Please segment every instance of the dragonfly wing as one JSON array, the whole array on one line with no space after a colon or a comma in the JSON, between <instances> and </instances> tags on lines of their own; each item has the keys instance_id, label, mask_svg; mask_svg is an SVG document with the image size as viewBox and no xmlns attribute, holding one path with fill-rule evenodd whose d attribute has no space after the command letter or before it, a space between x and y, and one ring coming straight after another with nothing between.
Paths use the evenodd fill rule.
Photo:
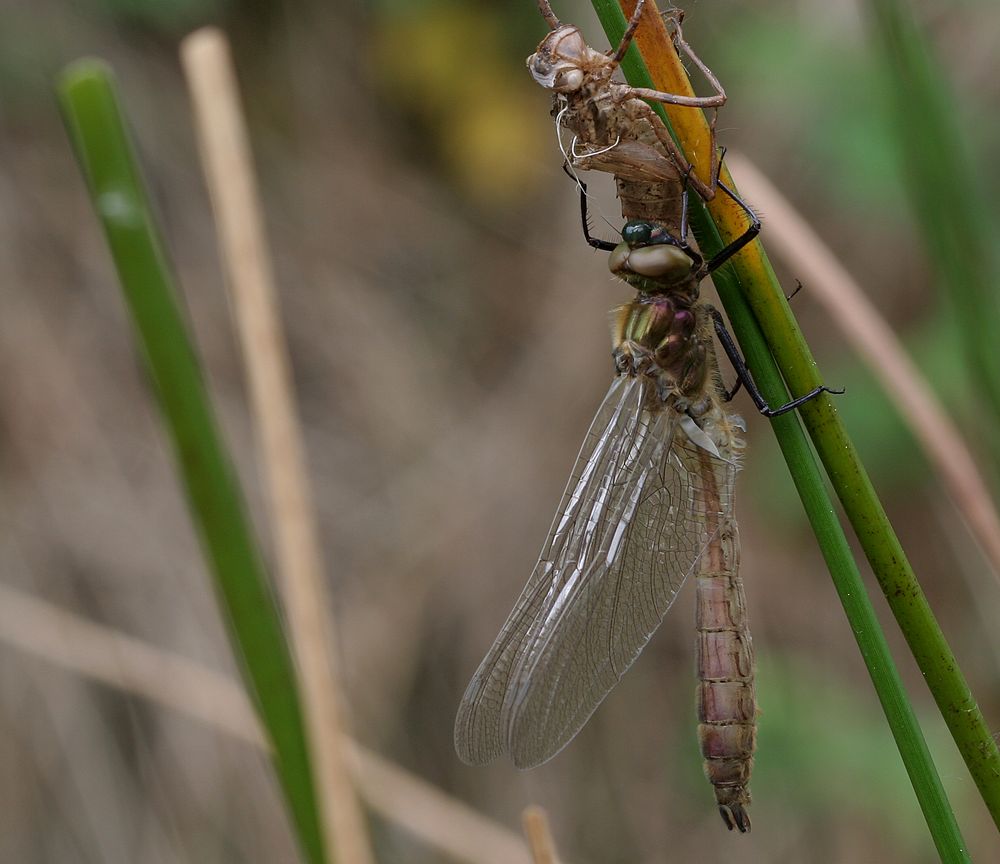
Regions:
<instances>
[{"instance_id":1,"label":"dragonfly wing","mask_svg":"<svg viewBox=\"0 0 1000 864\"><path fill-rule=\"evenodd\" d=\"M481 765L489 763L508 748L508 730L501 717L514 670L523 668L525 652L544 622L554 614L553 606L565 581L565 562L568 545L587 555L585 538L596 533L594 528L587 527L600 503L621 492L607 488L609 477L614 477L619 455L631 445L622 439L637 427L642 410L643 389L635 379L620 377L614 380L589 429L539 560L500 633L471 680L459 707L455 729L455 745L460 758L468 764Z\"/></svg>"},{"instance_id":2,"label":"dragonfly wing","mask_svg":"<svg viewBox=\"0 0 1000 864\"><path fill-rule=\"evenodd\" d=\"M689 440L678 413L665 410L634 414L615 435L615 453L605 457L599 470L606 472L604 481L590 483L576 519L553 537L543 554L549 589L516 656L500 715L514 765L525 768L540 764L559 752L575 735L637 657L662 620L680 588L712 539L705 525L720 524L723 509L728 516L736 467ZM635 379L640 390L654 386L642 379Z\"/></svg>"}]
</instances>

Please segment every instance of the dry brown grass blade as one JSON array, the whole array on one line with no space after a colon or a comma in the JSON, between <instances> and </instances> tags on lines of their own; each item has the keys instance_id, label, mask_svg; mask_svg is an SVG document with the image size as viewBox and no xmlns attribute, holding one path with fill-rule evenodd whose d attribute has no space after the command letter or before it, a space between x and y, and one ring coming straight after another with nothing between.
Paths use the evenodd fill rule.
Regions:
<instances>
[{"instance_id":1,"label":"dry brown grass blade","mask_svg":"<svg viewBox=\"0 0 1000 864\"><path fill-rule=\"evenodd\" d=\"M537 805L531 805L522 811L522 824L532 855L533 864L560 864L551 832L547 814L543 808Z\"/></svg>"},{"instance_id":2,"label":"dry brown grass blade","mask_svg":"<svg viewBox=\"0 0 1000 864\"><path fill-rule=\"evenodd\" d=\"M218 730L262 749L268 744L242 687L228 676L58 607L11 587L0 585L0 641L70 672L148 700L194 718ZM430 784L345 737L341 741L360 793L373 810L433 847L469 864L528 864L529 860L522 838Z\"/></svg>"},{"instance_id":3,"label":"dry brown grass blade","mask_svg":"<svg viewBox=\"0 0 1000 864\"><path fill-rule=\"evenodd\" d=\"M333 859L344 864L371 864L374 860L364 820L342 753L340 732L344 722L324 574L290 373L249 144L228 45L222 32L208 27L187 37L181 45L181 56L193 102L200 152L210 192L257 423L262 467L269 489L271 522L275 534L280 586L289 623L291 643L300 675L307 734L312 751L324 830Z\"/></svg>"},{"instance_id":4,"label":"dry brown grass blade","mask_svg":"<svg viewBox=\"0 0 1000 864\"><path fill-rule=\"evenodd\" d=\"M864 292L819 237L774 185L747 159L731 152L726 160L746 197L767 214L768 243L809 286L809 293L827 310L846 338L870 368L907 423L991 565L995 578L1000 578L1000 519L973 457L959 431L895 335Z\"/></svg>"},{"instance_id":5,"label":"dry brown grass blade","mask_svg":"<svg viewBox=\"0 0 1000 864\"><path fill-rule=\"evenodd\" d=\"M725 158L747 198L767 216L769 244L809 286L809 295L820 303L869 367L907 423L991 565L994 577L1000 579L1000 518L965 440L890 328L858 284L777 188L747 159L733 152Z\"/></svg>"}]
</instances>

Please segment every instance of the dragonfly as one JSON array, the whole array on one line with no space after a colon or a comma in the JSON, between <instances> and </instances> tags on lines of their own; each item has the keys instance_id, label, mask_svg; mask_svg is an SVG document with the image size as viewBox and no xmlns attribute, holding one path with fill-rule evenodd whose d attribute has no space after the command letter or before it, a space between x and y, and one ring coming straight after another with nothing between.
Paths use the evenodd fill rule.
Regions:
<instances>
[{"instance_id":1,"label":"dragonfly","mask_svg":"<svg viewBox=\"0 0 1000 864\"><path fill-rule=\"evenodd\" d=\"M648 220L627 221L618 244L590 236L585 191L581 197L584 235L590 245L609 252L609 270L636 291L636 297L611 313L615 377L587 433L537 563L507 619L464 693L455 722L455 747L463 762L483 766L506 752L519 769L546 763L571 741L638 656L664 618L684 582L694 573L697 584L696 599L699 739L705 769L724 823L731 830L750 831L749 784L757 736L753 649L739 568L739 540L733 509L735 482L744 448L742 420L725 409L734 392L723 385L713 337L717 338L758 410L770 418L790 411L822 392L838 392L822 386L777 408L769 407L754 382L718 310L700 298L699 283L757 237L761 224L754 211L720 180L718 187L741 207L749 222L744 232L707 261L688 242L688 187L681 182L678 229Z\"/></svg>"}]
</instances>

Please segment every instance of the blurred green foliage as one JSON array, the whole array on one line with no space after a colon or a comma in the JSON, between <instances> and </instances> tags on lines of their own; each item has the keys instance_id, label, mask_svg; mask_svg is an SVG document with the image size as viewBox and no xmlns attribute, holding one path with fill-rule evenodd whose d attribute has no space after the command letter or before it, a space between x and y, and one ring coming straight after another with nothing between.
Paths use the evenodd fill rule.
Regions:
<instances>
[{"instance_id":1,"label":"blurred green foliage","mask_svg":"<svg viewBox=\"0 0 1000 864\"><path fill-rule=\"evenodd\" d=\"M447 2L413 4L403 12L382 8L374 25L370 72L378 84L383 99L401 116L410 118L416 126L417 154L429 157L462 193L483 206L504 208L522 200L537 183L542 162L538 155L551 149L547 134L552 125L541 120L548 97L531 82L524 68L525 47L510 48L511 19L530 21L530 6L518 6L519 16L494 5Z\"/></svg>"},{"instance_id":2,"label":"blurred green foliage","mask_svg":"<svg viewBox=\"0 0 1000 864\"><path fill-rule=\"evenodd\" d=\"M848 210L863 205L868 216L897 221L905 217L900 207L902 193L892 135L884 117L883 79L863 39L850 40L842 29L803 26L802 19L772 10L742 15L737 27L714 27L713 53L718 56L723 82L732 81L753 104L762 128L772 124L795 141L803 159L816 163L815 181L822 184L829 203Z\"/></svg>"},{"instance_id":3,"label":"blurred green foliage","mask_svg":"<svg viewBox=\"0 0 1000 864\"><path fill-rule=\"evenodd\" d=\"M927 262L961 326L966 375L974 383L983 408L982 421L976 430L980 441L992 450L990 481L996 481L995 465L1000 459L1000 366L996 362L997 335L1000 331L1000 265L996 237L996 215L979 179L982 168L957 98L949 69L938 60L936 53L910 8L897 0L868 0L865 7L872 33L873 52L882 62L882 72L889 86L886 104L893 126L909 201L927 251ZM995 815L1000 825L1000 792L996 792Z\"/></svg>"},{"instance_id":4,"label":"blurred green foliage","mask_svg":"<svg viewBox=\"0 0 1000 864\"><path fill-rule=\"evenodd\" d=\"M821 825L829 813L848 806L875 831L887 831L886 846L898 848L903 859L914 861L927 852L926 837L917 801L909 792L906 774L883 716L869 693L860 691L848 678L795 657L763 656L758 663L758 698L762 707L754 782L758 795L777 811L783 797L787 806L806 811L814 824ZM943 724L933 710L921 712L920 721L943 779L965 777L964 766ZM948 794L959 813L969 806L971 786L952 783Z\"/></svg>"},{"instance_id":5,"label":"blurred green foliage","mask_svg":"<svg viewBox=\"0 0 1000 864\"><path fill-rule=\"evenodd\" d=\"M193 28L216 20L239 5L240 0L89 0L97 7L112 18L170 36L179 36Z\"/></svg>"}]
</instances>

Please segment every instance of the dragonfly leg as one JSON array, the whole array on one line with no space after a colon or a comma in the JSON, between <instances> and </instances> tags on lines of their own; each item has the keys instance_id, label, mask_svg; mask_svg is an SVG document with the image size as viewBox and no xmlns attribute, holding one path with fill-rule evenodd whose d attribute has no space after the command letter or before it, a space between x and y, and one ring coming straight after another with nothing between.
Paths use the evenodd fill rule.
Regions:
<instances>
[{"instance_id":1,"label":"dragonfly leg","mask_svg":"<svg viewBox=\"0 0 1000 864\"><path fill-rule=\"evenodd\" d=\"M645 119L681 173L691 173L691 166L660 117L644 100L689 107L714 108L710 126L710 141L711 161L708 185L695 175L691 182L706 202L714 198L721 161L716 158L715 128L718 108L725 103L727 97L719 82L683 39L677 22L675 26L674 38L679 39L679 46L706 75L716 92L712 97L699 97L668 93L654 89L623 86L619 88L619 98L629 103L639 119ZM638 1L621 42L612 58L615 65L620 63L638 26L645 0Z\"/></svg>"},{"instance_id":2,"label":"dragonfly leg","mask_svg":"<svg viewBox=\"0 0 1000 864\"><path fill-rule=\"evenodd\" d=\"M711 70L684 39L681 26L684 16L683 10L677 9L675 14L665 13L664 17L672 26L673 31L672 36L676 49L688 57L700 71L715 92L715 99L719 103L708 107L712 108L709 124L710 134L710 149L712 161L710 167L710 187L714 190L718 183L721 166L721 158L718 154L716 147L716 126L718 115L718 109L724 105L727 100L727 95L721 83Z\"/></svg>"},{"instance_id":3,"label":"dragonfly leg","mask_svg":"<svg viewBox=\"0 0 1000 864\"><path fill-rule=\"evenodd\" d=\"M670 12L664 13L664 17L672 26L672 37L675 47L689 58L703 75L715 93L709 97L700 97L704 100L700 107L722 107L726 102L728 97L721 83L712 71L685 40L682 32L683 10L678 9L674 15Z\"/></svg>"},{"instance_id":4,"label":"dragonfly leg","mask_svg":"<svg viewBox=\"0 0 1000 864\"><path fill-rule=\"evenodd\" d=\"M645 3L645 0L638 0L636 7L627 25L626 29L618 46L614 53L611 57L612 63L616 66L620 64L628 48L631 43L635 32L638 27Z\"/></svg>"},{"instance_id":5,"label":"dragonfly leg","mask_svg":"<svg viewBox=\"0 0 1000 864\"><path fill-rule=\"evenodd\" d=\"M684 155L659 116L648 104L640 100L630 101L631 109L635 114L637 120L645 120L667 152L670 158L680 173L689 176L691 184L705 201L713 200L715 193L715 184L707 185L693 172L693 167ZM636 88L626 88L623 92L628 96L639 96L643 98L649 98ZM654 93L658 91L648 91Z\"/></svg>"},{"instance_id":6,"label":"dragonfly leg","mask_svg":"<svg viewBox=\"0 0 1000 864\"><path fill-rule=\"evenodd\" d=\"M726 194L744 210L748 217L750 224L746 231L723 249L706 264L705 275L710 274L754 239L760 231L761 225L759 218L749 205L738 196L726 184L719 180L717 184ZM796 288L785 299L789 301L797 295L803 286L801 280L796 280ZM719 168L726 152L723 147L719 160Z\"/></svg>"},{"instance_id":7,"label":"dragonfly leg","mask_svg":"<svg viewBox=\"0 0 1000 864\"><path fill-rule=\"evenodd\" d=\"M673 15L669 12L663 14L665 18L669 16L673 27L672 38L677 49L687 55L702 73L715 92L710 96L702 97L668 93L650 88L629 88L632 94L652 101L689 107L708 108L717 108L723 106L727 100L727 96L721 84L712 72L683 38L680 25L683 15L682 9L679 15ZM639 24L645 0L638 0L622 40L612 58L616 64L620 63Z\"/></svg>"},{"instance_id":8,"label":"dragonfly leg","mask_svg":"<svg viewBox=\"0 0 1000 864\"><path fill-rule=\"evenodd\" d=\"M712 273L748 244L754 240L761 230L761 223L756 214L749 205L724 183L720 180L718 184L719 188L741 207L749 219L749 225L745 231L721 250L706 263L704 276ZM719 163L725 154L724 149Z\"/></svg>"},{"instance_id":9,"label":"dragonfly leg","mask_svg":"<svg viewBox=\"0 0 1000 864\"><path fill-rule=\"evenodd\" d=\"M742 379L738 378L731 389L725 391L722 396L723 402L730 402L739 391L742 385Z\"/></svg>"},{"instance_id":10,"label":"dragonfly leg","mask_svg":"<svg viewBox=\"0 0 1000 864\"><path fill-rule=\"evenodd\" d=\"M724 350L738 375L738 382L745 386L748 394L758 410L763 416L771 418L779 416L793 410L822 393L842 395L845 389L833 389L822 385L776 408L770 407L756 385L731 335L725 326L720 312L713 307L709 307L714 321L715 331ZM737 391L738 385L729 394L730 399Z\"/></svg>"},{"instance_id":11,"label":"dragonfly leg","mask_svg":"<svg viewBox=\"0 0 1000 864\"><path fill-rule=\"evenodd\" d=\"M691 257L694 270L699 270L704 264L700 254L691 248L688 242L689 226L688 220L689 204L689 182L692 176L693 166L688 165L687 171L684 177L681 199L681 209L679 225L679 232L680 248Z\"/></svg>"},{"instance_id":12,"label":"dragonfly leg","mask_svg":"<svg viewBox=\"0 0 1000 864\"><path fill-rule=\"evenodd\" d=\"M689 228L688 220L689 200L688 181L694 166L689 166L688 172L685 176L681 200L681 209L679 226L680 241L687 246L687 240Z\"/></svg>"},{"instance_id":13,"label":"dragonfly leg","mask_svg":"<svg viewBox=\"0 0 1000 864\"><path fill-rule=\"evenodd\" d=\"M689 107L718 109L726 103L727 95L719 80L684 39L681 28L682 14L669 17L673 26L672 39L677 50L684 53L695 65L704 76L714 91L713 95L702 97L668 93L650 88L630 88L631 94L641 98L663 103ZM714 132L715 122L714 117L710 124L713 131L712 144L714 150ZM636 13L643 4L642 0L637 5ZM717 172L713 177L713 182L717 176ZM637 13L632 17L637 20ZM665 13L665 17L671 13Z\"/></svg>"},{"instance_id":14,"label":"dragonfly leg","mask_svg":"<svg viewBox=\"0 0 1000 864\"><path fill-rule=\"evenodd\" d=\"M590 236L590 222L588 206L587 185L572 174L564 162L563 169L580 188L580 197L581 219L584 237L586 241L592 248L603 251L612 251L617 247L617 243L603 240Z\"/></svg>"},{"instance_id":15,"label":"dragonfly leg","mask_svg":"<svg viewBox=\"0 0 1000 864\"><path fill-rule=\"evenodd\" d=\"M548 0L537 0L537 4L540 12L552 31L560 27L561 23L555 14Z\"/></svg>"},{"instance_id":16,"label":"dragonfly leg","mask_svg":"<svg viewBox=\"0 0 1000 864\"><path fill-rule=\"evenodd\" d=\"M684 107L707 108L717 108L723 106L728 98L720 86L719 91L711 96L703 97L668 93L650 88L638 87L629 87L629 93L637 97L666 104L671 104Z\"/></svg>"}]
</instances>

